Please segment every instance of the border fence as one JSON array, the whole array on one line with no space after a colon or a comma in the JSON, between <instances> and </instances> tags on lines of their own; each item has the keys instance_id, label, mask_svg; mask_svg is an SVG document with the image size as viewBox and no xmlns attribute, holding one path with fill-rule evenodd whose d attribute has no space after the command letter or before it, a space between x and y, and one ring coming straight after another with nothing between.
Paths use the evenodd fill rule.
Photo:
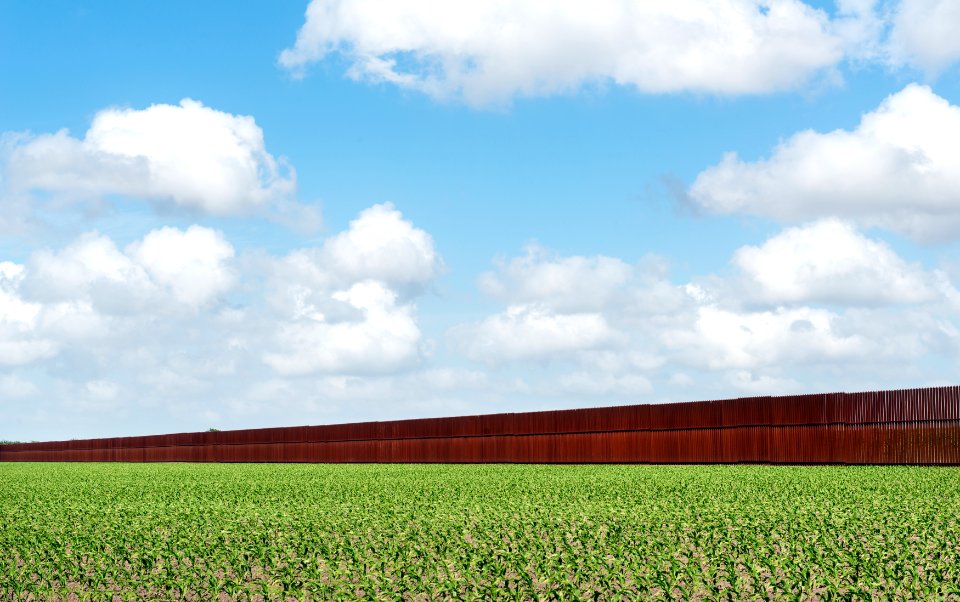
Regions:
<instances>
[{"instance_id":1,"label":"border fence","mask_svg":"<svg viewBox=\"0 0 960 602\"><path fill-rule=\"evenodd\" d=\"M760 463L783 464L895 464L960 465L960 386L870 392L739 398L723 400L360 423L158 435L0 445L0 461L149 462L504 463Z\"/></svg>"}]
</instances>

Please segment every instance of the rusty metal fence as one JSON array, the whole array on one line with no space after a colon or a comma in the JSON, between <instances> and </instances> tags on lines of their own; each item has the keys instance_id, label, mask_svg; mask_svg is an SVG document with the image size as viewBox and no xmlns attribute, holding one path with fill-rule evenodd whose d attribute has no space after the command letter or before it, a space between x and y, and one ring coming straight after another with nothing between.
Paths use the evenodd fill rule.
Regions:
<instances>
[{"instance_id":1,"label":"rusty metal fence","mask_svg":"<svg viewBox=\"0 0 960 602\"><path fill-rule=\"evenodd\" d=\"M761 463L784 464L907 464L960 465L960 386L888 391L743 398L723 400L347 424L258 429L0 445L0 461L153 462L575 463Z\"/></svg>"}]
</instances>

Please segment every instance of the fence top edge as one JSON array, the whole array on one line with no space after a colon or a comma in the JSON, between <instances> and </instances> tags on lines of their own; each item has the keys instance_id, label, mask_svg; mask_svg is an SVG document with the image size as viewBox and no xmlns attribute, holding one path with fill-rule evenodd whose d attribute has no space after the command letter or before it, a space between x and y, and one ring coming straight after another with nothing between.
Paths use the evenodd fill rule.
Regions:
<instances>
[{"instance_id":1,"label":"fence top edge","mask_svg":"<svg viewBox=\"0 0 960 602\"><path fill-rule=\"evenodd\" d=\"M499 413L401 419L315 425L302 425L226 430L213 432L193 431L79 439L21 442L0 444L0 453L13 447L34 446L57 444L100 443L134 438L185 437L189 436L218 438L232 434L247 433L251 435L271 431L316 428L371 428L377 426L390 426L427 424L448 421L476 420L493 422L510 418L519 418L550 414L571 415L581 412L623 411L628 410L642 411L666 407L718 406L722 410L724 406L733 406L736 402L770 400L792 400L796 401L852 397L863 395L886 396L890 394L913 393L960 392L960 384L946 386L900 389L781 395L744 396L732 398L692 401L613 405L520 412L503 412Z\"/></svg>"}]
</instances>

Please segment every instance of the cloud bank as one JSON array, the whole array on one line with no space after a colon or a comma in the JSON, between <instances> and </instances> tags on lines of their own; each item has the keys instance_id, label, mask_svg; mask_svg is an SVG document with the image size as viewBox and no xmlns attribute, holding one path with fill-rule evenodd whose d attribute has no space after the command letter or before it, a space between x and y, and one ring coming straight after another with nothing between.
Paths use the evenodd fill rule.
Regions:
<instances>
[{"instance_id":1,"label":"cloud bank","mask_svg":"<svg viewBox=\"0 0 960 602\"><path fill-rule=\"evenodd\" d=\"M826 219L785 229L758 245L746 245L733 252L727 274L706 274L686 282L672 282L664 264L651 257L635 263L608 256L558 256L538 247L529 247L524 255L498 262L495 270L479 277L479 288L507 307L483 319L451 328L446 335L451 347L472 360L503 371L506 366L528 365L527 374L550 374L542 380L517 385L517 392L554 395L561 389L588 396L591 381L599 392L636 378L656 391L681 391L695 383L715 382L718 390L773 393L799 390L801 382L824 382L831 388L849 378L883 380L886 374L912 372L936 356L957 359L960 346L956 321L960 295L946 273L903 260L887 243L867 236L848 221ZM634 380L633 395L643 395L641 382Z\"/></svg>"},{"instance_id":2,"label":"cloud bank","mask_svg":"<svg viewBox=\"0 0 960 602\"><path fill-rule=\"evenodd\" d=\"M292 389L311 388L368 376L389 378L418 369L423 357L423 341L416 314L416 302L443 267L431 237L387 203L364 210L343 232L333 234L322 245L275 256L254 251L239 254L221 232L197 224L184 229L166 227L155 229L121 249L106 235L88 231L60 249L37 249L24 262L0 261L0 372L5 387L23 396L46 394L71 399L70 412L125 407L124 396L134 397L139 408L159 406L171 411L181 403L210 403L232 396L242 414L244 399L262 409L267 390L281 396ZM30 380L16 370L31 370L32 378L50 382L35 390L21 386Z\"/></svg>"},{"instance_id":3,"label":"cloud bank","mask_svg":"<svg viewBox=\"0 0 960 602\"><path fill-rule=\"evenodd\" d=\"M632 262L612 256L563 256L533 245L478 277L478 287L496 307L485 315L454 320L439 343L422 332L418 305L445 269L431 236L387 203L365 209L344 229L315 246L275 255L260 251L238 252L221 232L201 226L153 229L122 248L106 235L90 231L58 249L38 249L21 262L0 261L0 390L19 403L36 403L40 423L76 430L78 422L133 411L194 428L198 414L221 424L324 422L416 414L442 414L605 403L780 392L828 386L922 376L929 365L960 359L959 294L946 274L903 259L884 242L867 236L852 223L829 218L786 229L761 242L736 249L725 272L676 281L664 260L648 256Z\"/></svg>"}]
</instances>

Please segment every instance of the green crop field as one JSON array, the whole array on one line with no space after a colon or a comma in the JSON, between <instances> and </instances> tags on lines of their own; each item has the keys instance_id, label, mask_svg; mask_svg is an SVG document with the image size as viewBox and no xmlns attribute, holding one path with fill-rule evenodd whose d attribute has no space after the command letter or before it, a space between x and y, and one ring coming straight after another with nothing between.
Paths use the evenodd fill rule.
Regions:
<instances>
[{"instance_id":1,"label":"green crop field","mask_svg":"<svg viewBox=\"0 0 960 602\"><path fill-rule=\"evenodd\" d=\"M267 600L400 599L870 599L883 598L960 599L960 470L948 468L848 467L441 465L260 465L0 464L0 600L134 599Z\"/></svg>"}]
</instances>

